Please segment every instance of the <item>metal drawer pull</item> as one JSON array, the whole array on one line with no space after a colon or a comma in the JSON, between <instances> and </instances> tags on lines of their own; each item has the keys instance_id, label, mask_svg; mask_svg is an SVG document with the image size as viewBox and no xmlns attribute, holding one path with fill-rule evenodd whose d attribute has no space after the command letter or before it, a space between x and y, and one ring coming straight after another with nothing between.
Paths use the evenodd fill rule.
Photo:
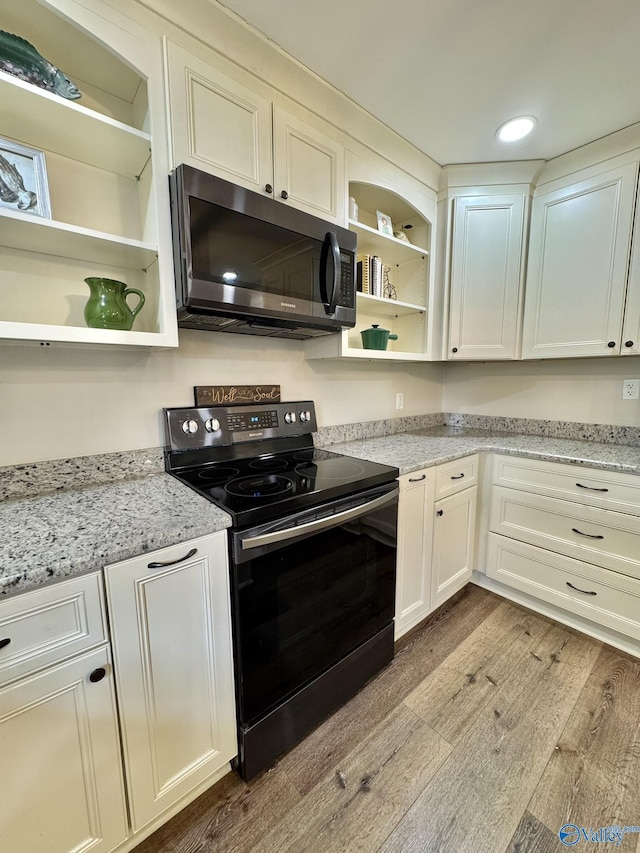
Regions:
<instances>
[{"instance_id":1,"label":"metal drawer pull","mask_svg":"<svg viewBox=\"0 0 640 853\"><path fill-rule=\"evenodd\" d=\"M148 568L151 569L162 568L178 564L187 560L194 556L197 552L197 548L193 548L183 557L172 561L162 562L153 562L148 564Z\"/></svg>"},{"instance_id":2,"label":"metal drawer pull","mask_svg":"<svg viewBox=\"0 0 640 853\"><path fill-rule=\"evenodd\" d=\"M418 482L422 481L426 479L426 474L424 474L420 477L418 478L409 478L408 482Z\"/></svg>"},{"instance_id":3,"label":"metal drawer pull","mask_svg":"<svg viewBox=\"0 0 640 853\"><path fill-rule=\"evenodd\" d=\"M580 488L597 492L609 492L608 488L602 488L592 487L586 486L580 483L576 483L575 485Z\"/></svg>"},{"instance_id":4,"label":"metal drawer pull","mask_svg":"<svg viewBox=\"0 0 640 853\"><path fill-rule=\"evenodd\" d=\"M572 532L588 538L600 540L604 540L604 535L596 534L591 534L585 533L581 531L576 528L572 528Z\"/></svg>"},{"instance_id":5,"label":"metal drawer pull","mask_svg":"<svg viewBox=\"0 0 640 853\"><path fill-rule=\"evenodd\" d=\"M440 509L436 511L437 516L441 517L442 516L444 511L441 509Z\"/></svg>"},{"instance_id":6,"label":"metal drawer pull","mask_svg":"<svg viewBox=\"0 0 640 853\"><path fill-rule=\"evenodd\" d=\"M569 582L566 582L566 585L572 589L586 595L590 595L594 596L597 595L597 591L587 591L579 588L573 585Z\"/></svg>"},{"instance_id":7,"label":"metal drawer pull","mask_svg":"<svg viewBox=\"0 0 640 853\"><path fill-rule=\"evenodd\" d=\"M455 480L464 478L464 473L462 473L458 475L453 475L449 478L452 480Z\"/></svg>"},{"instance_id":8,"label":"metal drawer pull","mask_svg":"<svg viewBox=\"0 0 640 853\"><path fill-rule=\"evenodd\" d=\"M9 645L11 641L11 638L4 638L0 640L0 649L2 649Z\"/></svg>"}]
</instances>

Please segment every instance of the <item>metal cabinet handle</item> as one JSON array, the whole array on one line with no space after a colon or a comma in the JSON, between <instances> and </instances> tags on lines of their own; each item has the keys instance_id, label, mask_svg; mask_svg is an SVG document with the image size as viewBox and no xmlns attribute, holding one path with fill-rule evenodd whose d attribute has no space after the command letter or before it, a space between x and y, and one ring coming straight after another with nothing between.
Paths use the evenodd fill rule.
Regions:
<instances>
[{"instance_id":1,"label":"metal cabinet handle","mask_svg":"<svg viewBox=\"0 0 640 853\"><path fill-rule=\"evenodd\" d=\"M2 638L4 639L0 639L0 649L2 649L9 645L11 641L11 638Z\"/></svg>"},{"instance_id":2,"label":"metal cabinet handle","mask_svg":"<svg viewBox=\"0 0 640 853\"><path fill-rule=\"evenodd\" d=\"M590 595L594 596L597 595L597 591L587 591L579 588L575 586L569 582L566 582L566 585L572 589L586 595Z\"/></svg>"},{"instance_id":3,"label":"metal cabinet handle","mask_svg":"<svg viewBox=\"0 0 640 853\"><path fill-rule=\"evenodd\" d=\"M280 194L281 198L285 200L287 200L289 196L288 197L288 193L286 190L282 190Z\"/></svg>"},{"instance_id":4,"label":"metal cabinet handle","mask_svg":"<svg viewBox=\"0 0 640 853\"><path fill-rule=\"evenodd\" d=\"M604 488L592 487L584 485L578 482L575 485L580 488L597 492L609 492L608 488Z\"/></svg>"},{"instance_id":5,"label":"metal cabinet handle","mask_svg":"<svg viewBox=\"0 0 640 853\"><path fill-rule=\"evenodd\" d=\"M408 482L420 482L426 479L426 474L423 474L421 477L417 478L410 478L409 477Z\"/></svg>"},{"instance_id":6,"label":"metal cabinet handle","mask_svg":"<svg viewBox=\"0 0 640 853\"><path fill-rule=\"evenodd\" d=\"M465 474L463 473L462 473L458 475L453 475L449 478L452 480L456 480L464 478Z\"/></svg>"},{"instance_id":7,"label":"metal cabinet handle","mask_svg":"<svg viewBox=\"0 0 640 853\"><path fill-rule=\"evenodd\" d=\"M607 347L609 348L613 348L616 346L616 342L615 341L611 341L607 343Z\"/></svg>"},{"instance_id":8,"label":"metal cabinet handle","mask_svg":"<svg viewBox=\"0 0 640 853\"><path fill-rule=\"evenodd\" d=\"M441 509L440 509L436 511L437 516L442 516L444 511Z\"/></svg>"},{"instance_id":9,"label":"metal cabinet handle","mask_svg":"<svg viewBox=\"0 0 640 853\"><path fill-rule=\"evenodd\" d=\"M183 557L172 561L160 562L153 562L148 564L148 568L151 569L162 568L178 564L187 560L194 556L197 552L197 548L193 548Z\"/></svg>"},{"instance_id":10,"label":"metal cabinet handle","mask_svg":"<svg viewBox=\"0 0 640 853\"><path fill-rule=\"evenodd\" d=\"M265 191L270 194L273 193L273 188L271 184L267 183L265 186Z\"/></svg>"},{"instance_id":11,"label":"metal cabinet handle","mask_svg":"<svg viewBox=\"0 0 640 853\"><path fill-rule=\"evenodd\" d=\"M100 667L92 671L89 676L89 682L96 683L100 681L105 677L106 673L106 668Z\"/></svg>"},{"instance_id":12,"label":"metal cabinet handle","mask_svg":"<svg viewBox=\"0 0 640 853\"><path fill-rule=\"evenodd\" d=\"M599 534L591 534L585 533L581 531L576 528L571 528L572 532L573 532L587 538L600 540L604 540L604 536Z\"/></svg>"},{"instance_id":13,"label":"metal cabinet handle","mask_svg":"<svg viewBox=\"0 0 640 853\"><path fill-rule=\"evenodd\" d=\"M634 343L632 340L628 340L630 341L626 341L624 345L625 345L626 348L630 348L633 347Z\"/></svg>"},{"instance_id":14,"label":"metal cabinet handle","mask_svg":"<svg viewBox=\"0 0 640 853\"><path fill-rule=\"evenodd\" d=\"M458 348L457 347L453 347L452 350L453 353L457 353L458 352Z\"/></svg>"}]
</instances>

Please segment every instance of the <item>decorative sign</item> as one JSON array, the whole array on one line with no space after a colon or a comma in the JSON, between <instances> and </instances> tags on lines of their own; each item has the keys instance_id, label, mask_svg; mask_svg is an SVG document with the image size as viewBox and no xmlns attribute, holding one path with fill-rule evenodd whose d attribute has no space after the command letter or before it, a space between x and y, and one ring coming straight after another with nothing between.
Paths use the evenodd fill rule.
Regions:
<instances>
[{"instance_id":1,"label":"decorative sign","mask_svg":"<svg viewBox=\"0 0 640 853\"><path fill-rule=\"evenodd\" d=\"M280 385L273 385L243 386L194 386L195 406L206 406L223 405L227 406L252 404L270 402L280 402Z\"/></svg>"}]
</instances>

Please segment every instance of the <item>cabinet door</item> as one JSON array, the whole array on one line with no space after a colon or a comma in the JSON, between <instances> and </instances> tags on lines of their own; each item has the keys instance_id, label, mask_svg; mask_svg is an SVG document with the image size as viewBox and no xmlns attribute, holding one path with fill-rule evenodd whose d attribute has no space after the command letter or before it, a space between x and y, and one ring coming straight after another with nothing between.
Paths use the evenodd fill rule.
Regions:
<instances>
[{"instance_id":1,"label":"cabinet door","mask_svg":"<svg viewBox=\"0 0 640 853\"><path fill-rule=\"evenodd\" d=\"M264 193L266 185L273 182L271 123L271 102L171 42L166 41L166 58L169 96L173 167L185 163L256 191Z\"/></svg>"},{"instance_id":2,"label":"cabinet door","mask_svg":"<svg viewBox=\"0 0 640 853\"><path fill-rule=\"evenodd\" d=\"M277 198L285 198L295 207L319 217L343 224L345 220L345 200L346 194L344 160L344 148L335 141L278 107L274 107L274 189Z\"/></svg>"},{"instance_id":3,"label":"cabinet door","mask_svg":"<svg viewBox=\"0 0 640 853\"><path fill-rule=\"evenodd\" d=\"M0 691L0 753L3 757L0 778L0 833L2 850L26 853L73 853L90 850L94 853L107 853L128 837L116 713L109 654L106 646L18 682ZM90 674L99 668L106 670L106 676L95 682L89 680Z\"/></svg>"},{"instance_id":4,"label":"cabinet door","mask_svg":"<svg viewBox=\"0 0 640 853\"><path fill-rule=\"evenodd\" d=\"M226 533L219 533L106 567L106 576L123 739L123 746L133 828L137 831L228 762L237 753L231 649Z\"/></svg>"},{"instance_id":5,"label":"cabinet door","mask_svg":"<svg viewBox=\"0 0 640 853\"><path fill-rule=\"evenodd\" d=\"M475 527L477 496L477 487L474 486L435 503L435 512L433 534L432 573L432 607L441 604L460 588L471 575L473 566Z\"/></svg>"},{"instance_id":6,"label":"cabinet door","mask_svg":"<svg viewBox=\"0 0 640 853\"><path fill-rule=\"evenodd\" d=\"M520 307L525 196L521 194L478 197L459 197L454 200L452 243L451 290L449 329L449 359L489 359L515 358L518 340Z\"/></svg>"},{"instance_id":7,"label":"cabinet door","mask_svg":"<svg viewBox=\"0 0 640 853\"><path fill-rule=\"evenodd\" d=\"M396 639L420 622L429 612L431 599L430 578L430 547L433 512L434 468L405 475L400 478L400 490L398 512L398 539L395 623L395 633Z\"/></svg>"},{"instance_id":8,"label":"cabinet door","mask_svg":"<svg viewBox=\"0 0 640 853\"><path fill-rule=\"evenodd\" d=\"M533 358L619 354L635 191L638 165L634 162L567 186L560 186L535 198L532 209L528 270L523 335L523 357Z\"/></svg>"},{"instance_id":9,"label":"cabinet door","mask_svg":"<svg viewBox=\"0 0 640 853\"><path fill-rule=\"evenodd\" d=\"M622 335L622 341L621 354L626 355L640 355L640 211L636 211L631 262L630 267Z\"/></svg>"}]
</instances>

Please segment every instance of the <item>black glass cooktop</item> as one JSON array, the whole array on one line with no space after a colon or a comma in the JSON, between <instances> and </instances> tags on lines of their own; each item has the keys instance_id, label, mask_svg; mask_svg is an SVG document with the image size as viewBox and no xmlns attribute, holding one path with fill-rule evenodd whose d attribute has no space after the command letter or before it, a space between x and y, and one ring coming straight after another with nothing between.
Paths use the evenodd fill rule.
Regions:
<instances>
[{"instance_id":1,"label":"black glass cooktop","mask_svg":"<svg viewBox=\"0 0 640 853\"><path fill-rule=\"evenodd\" d=\"M235 527L242 527L276 518L385 483L392 482L398 475L398 470L392 467L311 447L306 449L210 463L172 472L180 479L232 515Z\"/></svg>"}]
</instances>

